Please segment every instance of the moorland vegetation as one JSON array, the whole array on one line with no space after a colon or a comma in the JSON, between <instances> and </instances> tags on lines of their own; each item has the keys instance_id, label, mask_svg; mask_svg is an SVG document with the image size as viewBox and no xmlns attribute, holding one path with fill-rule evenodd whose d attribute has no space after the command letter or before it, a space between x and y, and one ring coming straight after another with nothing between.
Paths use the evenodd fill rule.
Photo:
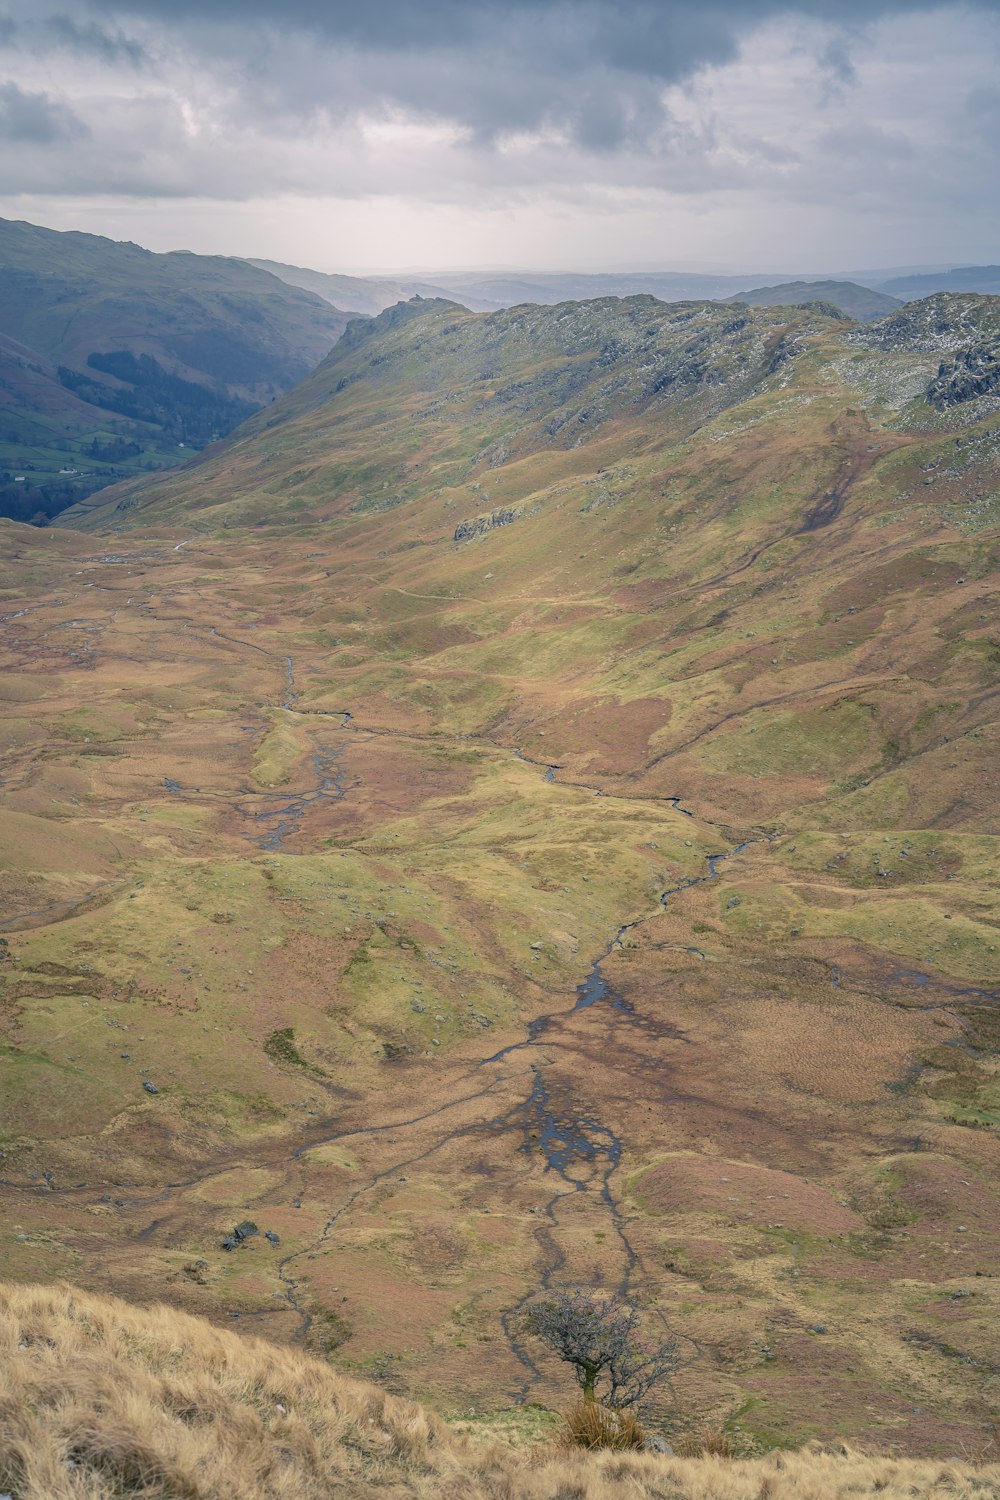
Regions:
<instances>
[{"instance_id":1,"label":"moorland vegetation","mask_svg":"<svg viewBox=\"0 0 1000 1500\"><path fill-rule=\"evenodd\" d=\"M566 1404L566 1369L522 1334L529 1302L564 1286L599 1288L638 1307L650 1336L679 1345L678 1379L650 1398L653 1427L716 1432L757 1466L669 1471L666 1493L757 1494L841 1484L811 1440L898 1456L845 1460L844 1485L910 1485L917 1457L925 1489L972 1484L955 1455L989 1459L997 1411L998 851L1000 394L987 384L1000 301L964 294L936 296L862 325L825 306L754 308L627 298L475 314L444 300L413 301L352 326L316 371L192 465L94 495L44 531L5 523L0 588L4 632L0 1006L0 1238L7 1280L150 1298L225 1325L225 1349L262 1334L333 1367L465 1424L526 1430ZM660 1459L622 1455L566 1483L584 1494L616 1472L657 1494ZM176 1440L211 1443L207 1426L176 1422ZM527 1458L505 1493L535 1493Z\"/></svg>"}]
</instances>

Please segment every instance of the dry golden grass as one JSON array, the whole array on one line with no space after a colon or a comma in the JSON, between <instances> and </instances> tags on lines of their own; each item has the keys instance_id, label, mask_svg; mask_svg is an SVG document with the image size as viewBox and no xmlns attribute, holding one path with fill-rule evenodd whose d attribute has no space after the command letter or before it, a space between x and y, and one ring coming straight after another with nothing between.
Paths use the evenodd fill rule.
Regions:
<instances>
[{"instance_id":1,"label":"dry golden grass","mask_svg":"<svg viewBox=\"0 0 1000 1500\"><path fill-rule=\"evenodd\" d=\"M756 1459L567 1453L552 1445L520 1450L459 1440L440 1419L412 1403L348 1378L292 1350L237 1336L162 1305L144 1309L62 1288L3 1286L0 1292L0 1491L20 1500L216 1500L353 1500L377 1495L418 1500L640 1500L828 1500L879 1493L884 1500L924 1497L975 1500L1000 1494L1000 1465L869 1457L851 1450L814 1448Z\"/></svg>"},{"instance_id":2,"label":"dry golden grass","mask_svg":"<svg viewBox=\"0 0 1000 1500\"><path fill-rule=\"evenodd\" d=\"M581 1400L566 1413L562 1437L568 1447L591 1450L632 1451L644 1451L646 1444L646 1433L634 1411L629 1410L613 1411L594 1401Z\"/></svg>"}]
</instances>

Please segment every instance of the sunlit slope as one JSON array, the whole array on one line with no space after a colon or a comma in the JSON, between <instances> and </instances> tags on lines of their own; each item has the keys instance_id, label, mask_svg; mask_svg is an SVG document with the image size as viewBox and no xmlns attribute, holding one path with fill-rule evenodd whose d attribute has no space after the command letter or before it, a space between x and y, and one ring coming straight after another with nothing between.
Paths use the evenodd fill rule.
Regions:
<instances>
[{"instance_id":1,"label":"sunlit slope","mask_svg":"<svg viewBox=\"0 0 1000 1500\"><path fill-rule=\"evenodd\" d=\"M788 350L778 346L804 329L836 325L807 311L766 313L701 304L666 305L641 297L474 315L448 302L413 300L354 327L315 374L250 422L215 456L190 471L175 485L124 490L91 515L103 525L184 517L205 526L265 521L279 525L369 516L408 504L396 523L450 534L459 522L505 501L542 501L549 487L591 479L614 452L633 449L641 431L651 454L662 454L711 414L744 400Z\"/></svg>"}]
</instances>

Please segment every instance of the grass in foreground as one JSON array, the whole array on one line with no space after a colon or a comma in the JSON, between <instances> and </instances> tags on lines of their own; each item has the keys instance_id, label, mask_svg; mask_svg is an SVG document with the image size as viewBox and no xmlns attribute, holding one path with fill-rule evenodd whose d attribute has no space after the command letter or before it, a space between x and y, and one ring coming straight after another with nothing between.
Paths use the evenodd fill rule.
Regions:
<instances>
[{"instance_id":1,"label":"grass in foreground","mask_svg":"<svg viewBox=\"0 0 1000 1500\"><path fill-rule=\"evenodd\" d=\"M145 1309L60 1288L1 1286L0 1302L0 1491L20 1500L212 1500L222 1496L253 1500L356 1500L377 1495L447 1500L608 1500L614 1497L658 1497L662 1500L828 1500L879 1493L886 1500L928 1496L975 1500L1000 1494L1000 1465L869 1457L851 1450L814 1447L760 1459L682 1458L611 1453L577 1455L543 1443L517 1452L506 1445L465 1442L420 1406L344 1376L295 1351L236 1336L163 1305Z\"/></svg>"}]
</instances>

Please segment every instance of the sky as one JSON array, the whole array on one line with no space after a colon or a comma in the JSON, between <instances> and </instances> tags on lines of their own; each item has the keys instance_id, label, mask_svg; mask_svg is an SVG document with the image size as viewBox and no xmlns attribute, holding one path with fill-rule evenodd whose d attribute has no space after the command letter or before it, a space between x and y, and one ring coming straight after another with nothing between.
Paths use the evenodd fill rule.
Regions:
<instances>
[{"instance_id":1,"label":"sky","mask_svg":"<svg viewBox=\"0 0 1000 1500\"><path fill-rule=\"evenodd\" d=\"M498 267L543 270L704 269L798 274L878 267L1000 262L1000 0L945 4L914 0L403 0L0 0L0 216L136 241L149 247L265 257L328 271L373 272Z\"/></svg>"}]
</instances>

